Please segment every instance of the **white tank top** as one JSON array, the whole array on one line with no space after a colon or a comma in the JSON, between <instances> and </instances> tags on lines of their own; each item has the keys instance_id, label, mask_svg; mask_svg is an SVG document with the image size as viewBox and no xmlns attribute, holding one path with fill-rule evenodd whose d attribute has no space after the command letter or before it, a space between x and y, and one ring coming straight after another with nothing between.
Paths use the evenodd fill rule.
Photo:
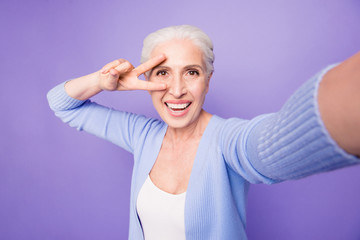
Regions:
<instances>
[{"instance_id":1,"label":"white tank top","mask_svg":"<svg viewBox=\"0 0 360 240\"><path fill-rule=\"evenodd\" d=\"M136 207L138 215L141 222L144 234L145 240L185 240L185 225L184 216L186 192L176 195L165 192L154 185L149 176L148 176L138 195Z\"/></svg>"}]
</instances>

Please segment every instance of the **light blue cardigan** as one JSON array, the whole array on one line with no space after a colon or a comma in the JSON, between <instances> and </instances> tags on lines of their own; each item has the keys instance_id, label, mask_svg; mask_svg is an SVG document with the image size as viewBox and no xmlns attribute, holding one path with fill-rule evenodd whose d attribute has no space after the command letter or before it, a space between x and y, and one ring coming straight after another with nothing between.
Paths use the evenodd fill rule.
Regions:
<instances>
[{"instance_id":1,"label":"light blue cardigan","mask_svg":"<svg viewBox=\"0 0 360 240\"><path fill-rule=\"evenodd\" d=\"M187 191L185 210L185 227L187 239L246 239L245 227L246 223L245 209L246 205L246 199L249 183L265 183L270 184L289 179L294 179L359 163L357 158L346 153L336 145L327 132L320 118L317 103L317 90L319 82L326 71L332 67L328 67L306 83L292 96L278 113L263 115L251 120L233 118L225 120L217 116L212 117L204 133L197 151ZM136 212L136 201L139 191L151 169L158 155L167 127L165 123L156 119L151 119L138 115L114 110L97 104L89 100L85 101L76 100L68 96L64 90L64 84L60 84L51 90L48 94L49 103L56 115L71 126L83 130L110 141L132 153L134 157L134 164L131 189L130 218L129 239L143 239L142 228Z\"/></svg>"}]
</instances>

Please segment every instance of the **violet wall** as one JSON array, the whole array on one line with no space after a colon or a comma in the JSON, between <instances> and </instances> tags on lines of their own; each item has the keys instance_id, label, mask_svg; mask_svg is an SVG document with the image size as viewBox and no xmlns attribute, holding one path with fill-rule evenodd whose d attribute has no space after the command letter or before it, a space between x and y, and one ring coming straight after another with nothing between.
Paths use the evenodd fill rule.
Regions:
<instances>
[{"instance_id":1,"label":"violet wall","mask_svg":"<svg viewBox=\"0 0 360 240\"><path fill-rule=\"evenodd\" d=\"M360 42L360 0L307 0L303 1L267 0L250 1L240 0L211 1L207 0L192 1L188 0L172 2L163 0L143 1L127 1L105 0L99 1L71 0L57 1L53 0L23 1L1 0L0 5L1 47L0 128L0 239L12 240L53 239L126 239L128 233L129 197L132 156L123 150L105 141L70 128L57 119L47 105L46 92L60 82L96 71L108 62L117 58L125 58L138 66L143 37L161 27L177 24L191 24L202 28L214 40L216 57L215 71L205 106L205 110L223 117L251 118L259 114L277 111L296 88L326 65L343 60L359 50ZM248 203L248 239L329 239L360 239L360 167L352 167L295 181L291 181L271 186L255 185L250 188ZM94 98L98 102L119 109L156 116L147 92L128 92L124 93L104 93Z\"/></svg>"}]
</instances>

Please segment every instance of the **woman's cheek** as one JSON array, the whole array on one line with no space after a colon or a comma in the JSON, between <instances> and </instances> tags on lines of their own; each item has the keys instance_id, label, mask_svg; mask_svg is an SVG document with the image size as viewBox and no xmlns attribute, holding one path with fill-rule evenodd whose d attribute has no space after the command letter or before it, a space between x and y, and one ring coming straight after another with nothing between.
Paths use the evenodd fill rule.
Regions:
<instances>
[{"instance_id":1,"label":"woman's cheek","mask_svg":"<svg viewBox=\"0 0 360 240\"><path fill-rule=\"evenodd\" d=\"M193 82L193 83L188 85L192 92L198 94L196 95L201 95L202 93L206 93L207 86L206 85L204 81L201 81L200 79Z\"/></svg>"}]
</instances>

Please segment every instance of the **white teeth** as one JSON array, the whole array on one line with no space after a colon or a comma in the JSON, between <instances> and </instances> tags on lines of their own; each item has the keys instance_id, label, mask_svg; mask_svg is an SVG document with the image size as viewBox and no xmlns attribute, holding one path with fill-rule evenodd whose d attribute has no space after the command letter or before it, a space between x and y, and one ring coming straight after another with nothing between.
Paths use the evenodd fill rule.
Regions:
<instances>
[{"instance_id":1,"label":"white teeth","mask_svg":"<svg viewBox=\"0 0 360 240\"><path fill-rule=\"evenodd\" d=\"M190 101L189 103L182 104L178 104L166 103L169 108L174 109L183 109L187 108L190 104Z\"/></svg>"}]
</instances>

